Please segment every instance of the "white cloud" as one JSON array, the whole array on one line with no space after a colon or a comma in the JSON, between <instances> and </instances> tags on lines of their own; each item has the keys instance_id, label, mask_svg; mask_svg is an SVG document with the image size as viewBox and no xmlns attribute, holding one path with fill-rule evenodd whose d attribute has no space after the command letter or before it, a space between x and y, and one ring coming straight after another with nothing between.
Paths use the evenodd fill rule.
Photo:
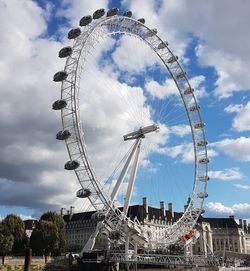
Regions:
<instances>
[{"instance_id":1,"label":"white cloud","mask_svg":"<svg viewBox=\"0 0 250 271\"><path fill-rule=\"evenodd\" d=\"M231 96L235 91L249 90L250 80L246 77L242 76L245 72L246 66L250 66L250 64L244 58L242 59L237 58L237 56L233 56L228 53L213 49L209 49L207 45L199 45L196 50L197 56L199 57L200 63L206 66L212 66L216 69L218 78L215 84L215 89L214 94L219 98L227 98Z\"/></svg>"},{"instance_id":2,"label":"white cloud","mask_svg":"<svg viewBox=\"0 0 250 271\"><path fill-rule=\"evenodd\" d=\"M67 0L63 0L61 8L57 11L57 15L60 16L65 17L70 22L71 26L78 26L79 24L80 19L84 16L88 15L92 15L97 9L103 8L107 10L108 4L108 0L89 1L87 0L73 0L75 1Z\"/></svg>"},{"instance_id":3,"label":"white cloud","mask_svg":"<svg viewBox=\"0 0 250 271\"><path fill-rule=\"evenodd\" d=\"M17 216L19 216L23 221L25 220L29 220L32 219L30 220L36 219L38 218L33 217L33 216L21 214L17 214Z\"/></svg>"},{"instance_id":4,"label":"white cloud","mask_svg":"<svg viewBox=\"0 0 250 271\"><path fill-rule=\"evenodd\" d=\"M235 187L241 189L245 190L249 190L250 188L250 186L249 185L235 184L234 185Z\"/></svg>"},{"instance_id":5,"label":"white cloud","mask_svg":"<svg viewBox=\"0 0 250 271\"><path fill-rule=\"evenodd\" d=\"M159 99L163 99L168 97L172 95L179 95L179 93L174 81L175 80L169 79L168 79L162 84L161 84L156 81L152 80L147 82L145 86L146 91L148 91L152 96L157 98ZM189 80L190 85L195 89L195 97L198 99L208 96L205 89L203 85L205 81L205 77L201 75L200 76L196 76L190 79Z\"/></svg>"},{"instance_id":6,"label":"white cloud","mask_svg":"<svg viewBox=\"0 0 250 271\"><path fill-rule=\"evenodd\" d=\"M140 166L144 168L148 173L152 173L152 174L156 173L159 169L159 166L160 168L161 164L156 164L158 165L153 164L149 159L145 159L140 161Z\"/></svg>"},{"instance_id":7,"label":"white cloud","mask_svg":"<svg viewBox=\"0 0 250 271\"><path fill-rule=\"evenodd\" d=\"M179 158L182 163L193 163L194 161L194 151L193 144L191 143L184 143L179 145L168 147L162 148L157 151L162 154L163 154L175 159L175 158ZM218 154L215 150L211 149L208 149L207 154L209 159L218 155Z\"/></svg>"},{"instance_id":8,"label":"white cloud","mask_svg":"<svg viewBox=\"0 0 250 271\"><path fill-rule=\"evenodd\" d=\"M148 67L153 66L159 62L158 58L153 50L148 46L139 40L129 36L124 36L119 40L118 46L115 50L112 55L113 60L118 67L123 71L126 71L132 73L137 73L135 74L142 73Z\"/></svg>"},{"instance_id":9,"label":"white cloud","mask_svg":"<svg viewBox=\"0 0 250 271\"><path fill-rule=\"evenodd\" d=\"M2 38L0 42L3 70L0 75L1 95L6 98L0 101L0 108L2 112L0 117L1 135L1 141L0 148L2 155L0 159L1 171L1 187L0 196L1 204L9 206L22 206L40 211L48 209L59 209L63 206L75 205L78 209L87 203L75 199L75 193L80 187L73 173L62 170L64 164L68 159L64 144L55 140L55 134L60 129L60 114L51 110L51 104L60 97L60 84L56 84L52 80L54 73L63 68L65 61L57 58L59 49L63 46L62 42L56 41L51 38L41 38L46 35L46 20L54 10L49 6L45 12L32 1L13 1L0 9ZM131 142L127 142L117 155L114 150L123 142L123 135L143 126L152 124L152 110L145 102L145 98L142 87L136 86L132 87L118 81L116 71L111 63L98 63L101 52L109 50L114 44L114 40L107 38L95 51L88 61L88 68L82 76L81 95L81 113L85 136L92 164L99 176L108 177L128 149ZM148 134L143 141L145 147L141 154L141 161L145 160L153 152L157 151L167 144L171 133L175 134L186 133L186 127L174 125L172 133L165 124L160 123L160 133ZM73 25L75 17L80 19L77 13L89 10L78 8L84 3L79 1L74 2L64 1L64 10L59 11L68 17ZM151 60L145 54L147 65L152 65ZM12 3L14 3L17 8L13 8ZM67 41L67 45L72 43ZM11 192L12 197L8 197Z\"/></svg>"},{"instance_id":10,"label":"white cloud","mask_svg":"<svg viewBox=\"0 0 250 271\"><path fill-rule=\"evenodd\" d=\"M228 113L232 113L237 112L237 113L241 111L243 107L243 105L239 104L231 104L225 108L224 107L224 111Z\"/></svg>"},{"instance_id":11,"label":"white cloud","mask_svg":"<svg viewBox=\"0 0 250 271\"><path fill-rule=\"evenodd\" d=\"M144 16L150 27L157 27L161 37L167 37L171 48L174 48L179 56L184 56L187 47L191 39L187 33L191 33L198 41L196 52L200 65L214 68L217 74L218 78L215 84L215 95L220 98L225 98L230 97L235 91L250 90L250 76L243 76L250 67L249 54L248 49L250 46L250 40L247 34L248 28L250 3L244 0L234 1L221 0L220 2L213 0L208 2L195 0L188 1L182 0L178 1L172 0L164 1L160 2L152 0L146 2L142 0L125 0L124 2L134 13L136 17L140 17ZM221 10L226 11L221 14Z\"/></svg>"},{"instance_id":12,"label":"white cloud","mask_svg":"<svg viewBox=\"0 0 250 271\"><path fill-rule=\"evenodd\" d=\"M244 175L241 173L239 168L229 168L227 169L215 171L209 171L208 174L211 179L217 179L225 181L238 180L240 180L244 178Z\"/></svg>"},{"instance_id":13,"label":"white cloud","mask_svg":"<svg viewBox=\"0 0 250 271\"><path fill-rule=\"evenodd\" d=\"M115 164L119 162L128 150L132 143L128 142L121 144L123 140L123 135L132 132L140 127L152 124L150 109L145 103L145 99L142 88L138 87L130 87L124 83L118 82L112 71L103 69L101 70L92 65L82 76L81 86L82 90L81 95L81 113L83 126L85 133L86 143L88 147L89 155L93 165L101 178L107 177L116 166ZM120 148L119 157L114 153ZM155 136L161 138L161 132ZM148 135L145 140L151 136Z\"/></svg>"},{"instance_id":14,"label":"white cloud","mask_svg":"<svg viewBox=\"0 0 250 271\"><path fill-rule=\"evenodd\" d=\"M209 159L210 159L219 155L217 151L210 148L208 148L207 153Z\"/></svg>"},{"instance_id":15,"label":"white cloud","mask_svg":"<svg viewBox=\"0 0 250 271\"><path fill-rule=\"evenodd\" d=\"M164 0L160 5L159 2L154 0L150 0L146 2L142 0L133 1L129 0L123 0L122 3L130 9L133 13L133 18L141 18L141 17L145 18L147 27L151 28L157 28L159 37L160 37L164 40L168 41L170 47L174 54L178 56L181 62L185 62L189 61L184 57L186 47L190 39L187 36L187 35L180 31L174 26L172 25L171 20L174 16L171 15L175 13L171 8L174 4L172 1L168 1L167 6Z\"/></svg>"},{"instance_id":16,"label":"white cloud","mask_svg":"<svg viewBox=\"0 0 250 271\"><path fill-rule=\"evenodd\" d=\"M207 97L208 95L208 94L205 89L204 84L206 80L205 76L201 75L200 76L196 76L192 78L189 79L189 82L192 87L195 91L195 96L198 101L201 98Z\"/></svg>"},{"instance_id":17,"label":"white cloud","mask_svg":"<svg viewBox=\"0 0 250 271\"><path fill-rule=\"evenodd\" d=\"M162 99L167 97L171 95L178 95L178 90L173 80L171 79L167 79L162 86L161 84L160 84L156 81L150 81L146 83L145 88L152 96L158 98L158 99Z\"/></svg>"},{"instance_id":18,"label":"white cloud","mask_svg":"<svg viewBox=\"0 0 250 271\"><path fill-rule=\"evenodd\" d=\"M249 219L250 217L250 204L248 203L240 203L234 204L230 207L231 206L225 206L223 203L219 202L209 202L206 206L206 208L208 215L213 216L220 217L224 217L229 215L233 215L237 218L245 219Z\"/></svg>"},{"instance_id":19,"label":"white cloud","mask_svg":"<svg viewBox=\"0 0 250 271\"><path fill-rule=\"evenodd\" d=\"M180 136L178 137L183 137L191 133L191 129L189 125L178 125L174 126L171 126L170 128L170 132L174 134L175 135Z\"/></svg>"},{"instance_id":20,"label":"white cloud","mask_svg":"<svg viewBox=\"0 0 250 271\"><path fill-rule=\"evenodd\" d=\"M52 102L60 97L60 85L52 82L53 74L64 67L64 61L57 58L58 50L65 44L70 45L70 41L61 42L51 37L47 39L47 27L46 20L53 18L54 6L47 5L46 10L42 10L34 1L20 0L7 1L2 0L0 4L1 55L0 70L0 81L1 97L0 106L1 114L0 118L1 140L0 148L1 182L0 203L10 206L18 205L36 209L40 211L53 208L58 210L62 206L75 205L81 208L88 203L75 199L75 193L79 186L74 175L63 170L63 165L68 159L63 143L55 141L55 134L60 128L59 114L50 110ZM81 98L83 123L85 130L86 140L93 143L88 149L97 172L104 164L109 166L99 174L106 177L120 160L118 156L114 156L114 149L122 140L123 135L142 125L152 125L152 110L146 105L142 87L137 86L131 87L117 80L118 74L112 65L105 64L97 67L99 52L97 47L96 54L92 59L85 78L85 95ZM182 62L189 39L182 29L184 25L177 20L176 14L184 12L184 20L190 19L189 12L185 13L189 7L182 1L180 7L176 1L170 0L168 8L165 2L161 10L157 10L156 1L134 1L130 3L137 18L145 16L148 26L158 28L160 37L166 37L175 50L174 53L182 57ZM145 136L144 142L146 146L140 160L145 161L150 153L167 151L169 156L173 158L177 157L183 162L193 162L192 144L184 143L165 150L171 136L179 137L188 135L188 127L179 122L167 127L160 122L161 127L160 132ZM141 72L156 63L151 52L133 48L134 43L124 42L114 54L114 58L120 68L132 71ZM64 16L72 26L77 24L82 16L89 14L101 7L107 8L109 1L75 1L63 0L61 10L57 10L59 16ZM203 86L205 80L203 76L198 76L190 79L191 83L197 90L198 98L207 95ZM239 142L226 142L219 142L217 148L235 157L235 145L240 146ZM242 149L238 148L239 158L249 162L248 138L242 138ZM156 96L162 95L161 84L155 83L150 90ZM200 57L201 64L206 65L220 65L212 60L204 58L204 51ZM100 48L107 51L113 46L114 40L110 39ZM218 154L213 150L209 150L210 157ZM126 50L133 53L131 58L126 56ZM59 31L64 30L63 26L59 26ZM226 84L218 80L218 85ZM220 69L227 69L226 64ZM232 81L238 78L230 77ZM237 68L237 75L241 69ZM91 70L93 78L90 80ZM245 86L249 79L245 79ZM127 150L127 146L121 152Z\"/></svg>"},{"instance_id":21,"label":"white cloud","mask_svg":"<svg viewBox=\"0 0 250 271\"><path fill-rule=\"evenodd\" d=\"M236 116L234 117L232 126L235 130L239 132L246 131L250 131L250 100L245 106L241 104L231 104L224 109L226 111L224 112L232 113L236 113Z\"/></svg>"},{"instance_id":22,"label":"white cloud","mask_svg":"<svg viewBox=\"0 0 250 271\"><path fill-rule=\"evenodd\" d=\"M235 139L224 139L220 141L213 143L210 144L211 146L216 148L220 151L224 153L232 159L238 161L246 162L250 161L250 138L243 136Z\"/></svg>"},{"instance_id":23,"label":"white cloud","mask_svg":"<svg viewBox=\"0 0 250 271\"><path fill-rule=\"evenodd\" d=\"M223 203L217 202L210 202L206 205L206 209L207 208L209 212L211 212L222 215L229 215L227 214L232 215L234 213L233 209L231 207L227 207L222 204Z\"/></svg>"},{"instance_id":24,"label":"white cloud","mask_svg":"<svg viewBox=\"0 0 250 271\"><path fill-rule=\"evenodd\" d=\"M51 7L47 6L47 11L42 10L34 1L14 0L12 1L0 1L0 26L1 36L0 45L1 49L0 53L1 61L0 66L1 70L0 78L1 97L6 97L0 101L0 108L2 112L0 117L1 141L0 148L2 155L0 159L1 169L0 183L2 188L0 192L1 205L10 206L21 206L36 210L38 214L45 210L52 209L57 211L63 205L70 205L75 199L75 193L79 186L75 178L63 169L63 165L68 159L64 146L55 140L55 134L60 128L56 112L51 111L51 103L59 98L59 85L54 83L52 79L55 72L63 68L64 61L57 59L58 51L64 44L51 38L46 38L46 20L50 15Z\"/></svg>"}]
</instances>

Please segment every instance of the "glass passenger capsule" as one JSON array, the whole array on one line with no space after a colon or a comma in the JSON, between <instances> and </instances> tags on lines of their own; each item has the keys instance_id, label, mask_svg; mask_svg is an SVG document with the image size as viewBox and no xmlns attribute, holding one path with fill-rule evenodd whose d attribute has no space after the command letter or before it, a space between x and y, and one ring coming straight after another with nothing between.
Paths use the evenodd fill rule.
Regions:
<instances>
[{"instance_id":1,"label":"glass passenger capsule","mask_svg":"<svg viewBox=\"0 0 250 271\"><path fill-rule=\"evenodd\" d=\"M166 40L165 42L161 42L158 46L157 48L160 49L166 48L168 46L168 42Z\"/></svg>"},{"instance_id":2,"label":"glass passenger capsule","mask_svg":"<svg viewBox=\"0 0 250 271\"><path fill-rule=\"evenodd\" d=\"M194 91L194 89L190 87L186 88L188 89L185 89L183 93L184 93L184 95L192 94Z\"/></svg>"},{"instance_id":3,"label":"glass passenger capsule","mask_svg":"<svg viewBox=\"0 0 250 271\"><path fill-rule=\"evenodd\" d=\"M205 175L204 176L200 176L199 179L199 181L204 182L208 181L210 179L209 176Z\"/></svg>"},{"instance_id":4,"label":"glass passenger capsule","mask_svg":"<svg viewBox=\"0 0 250 271\"><path fill-rule=\"evenodd\" d=\"M171 64L172 63L176 62L178 60L178 56L176 56L172 55L169 59L168 57L167 63Z\"/></svg>"},{"instance_id":5,"label":"glass passenger capsule","mask_svg":"<svg viewBox=\"0 0 250 271\"><path fill-rule=\"evenodd\" d=\"M56 139L60 140L64 140L68 139L71 135L71 133L67 130L62 130L64 131L59 131L56 135Z\"/></svg>"},{"instance_id":6,"label":"glass passenger capsule","mask_svg":"<svg viewBox=\"0 0 250 271\"><path fill-rule=\"evenodd\" d=\"M81 29L79 28L73 28L75 29L71 29L68 33L68 39L74 39L78 37L78 35L79 37L81 33Z\"/></svg>"},{"instance_id":7,"label":"glass passenger capsule","mask_svg":"<svg viewBox=\"0 0 250 271\"><path fill-rule=\"evenodd\" d=\"M108 10L107 15L107 17L111 17L112 16L117 15L117 14L119 10L119 9L115 7L116 8L110 8L112 9Z\"/></svg>"},{"instance_id":8,"label":"glass passenger capsule","mask_svg":"<svg viewBox=\"0 0 250 271\"><path fill-rule=\"evenodd\" d=\"M80 165L78 161L74 160L70 161L69 161L65 163L64 168L64 169L69 170L73 170L77 169Z\"/></svg>"},{"instance_id":9,"label":"glass passenger capsule","mask_svg":"<svg viewBox=\"0 0 250 271\"><path fill-rule=\"evenodd\" d=\"M123 16L128 17L132 17L132 12L131 11L127 11L123 13Z\"/></svg>"},{"instance_id":10,"label":"glass passenger capsule","mask_svg":"<svg viewBox=\"0 0 250 271\"><path fill-rule=\"evenodd\" d=\"M145 19L143 18L141 18L137 20L139 22L143 24L145 24Z\"/></svg>"},{"instance_id":11,"label":"glass passenger capsule","mask_svg":"<svg viewBox=\"0 0 250 271\"><path fill-rule=\"evenodd\" d=\"M93 14L93 19L95 19L95 20L100 18L105 14L105 10L103 8L101 9L96 10Z\"/></svg>"},{"instance_id":12,"label":"glass passenger capsule","mask_svg":"<svg viewBox=\"0 0 250 271\"><path fill-rule=\"evenodd\" d=\"M150 30L146 33L146 38L149 37L151 37L155 35L156 33L157 35L157 29L155 28Z\"/></svg>"},{"instance_id":13,"label":"glass passenger capsule","mask_svg":"<svg viewBox=\"0 0 250 271\"><path fill-rule=\"evenodd\" d=\"M207 198L208 196L209 195L205 192L199 192L198 194L197 192L197 197L203 199L203 198Z\"/></svg>"},{"instance_id":14,"label":"glass passenger capsule","mask_svg":"<svg viewBox=\"0 0 250 271\"><path fill-rule=\"evenodd\" d=\"M58 100L53 103L52 108L54 110L60 110L66 107L67 106L67 102L65 100L61 99L62 100Z\"/></svg>"},{"instance_id":15,"label":"glass passenger capsule","mask_svg":"<svg viewBox=\"0 0 250 271\"><path fill-rule=\"evenodd\" d=\"M70 56L71 55L73 51L71 47L69 46L65 47L64 47L59 51L59 55L57 55L61 58L64 58Z\"/></svg>"},{"instance_id":16,"label":"glass passenger capsule","mask_svg":"<svg viewBox=\"0 0 250 271\"><path fill-rule=\"evenodd\" d=\"M198 123L194 125L195 130L196 129L199 129L204 128L205 124L204 126L204 123Z\"/></svg>"},{"instance_id":17,"label":"glass passenger capsule","mask_svg":"<svg viewBox=\"0 0 250 271\"><path fill-rule=\"evenodd\" d=\"M68 75L65 71L60 71L56 73L55 72L53 79L53 81L58 82L60 82L66 79Z\"/></svg>"},{"instance_id":18,"label":"glass passenger capsule","mask_svg":"<svg viewBox=\"0 0 250 271\"><path fill-rule=\"evenodd\" d=\"M207 158L201 158L201 160L200 158L198 162L201 164L205 164L209 163L209 159Z\"/></svg>"},{"instance_id":19,"label":"glass passenger capsule","mask_svg":"<svg viewBox=\"0 0 250 271\"><path fill-rule=\"evenodd\" d=\"M177 73L175 77L178 79L183 78L186 76L186 72L184 71L179 71L181 72Z\"/></svg>"},{"instance_id":20,"label":"glass passenger capsule","mask_svg":"<svg viewBox=\"0 0 250 271\"><path fill-rule=\"evenodd\" d=\"M81 188L81 189L77 191L76 196L79 198L86 198L90 196L91 195L91 191L89 189L85 188Z\"/></svg>"},{"instance_id":21,"label":"glass passenger capsule","mask_svg":"<svg viewBox=\"0 0 250 271\"><path fill-rule=\"evenodd\" d=\"M189 110L190 112L197 111L201 108L200 107L198 104L195 104L191 106L190 105Z\"/></svg>"},{"instance_id":22,"label":"glass passenger capsule","mask_svg":"<svg viewBox=\"0 0 250 271\"><path fill-rule=\"evenodd\" d=\"M91 15L87 15L87 16L82 17L79 23L79 25L82 26L80 27L85 26L91 23L92 21L92 16Z\"/></svg>"}]
</instances>

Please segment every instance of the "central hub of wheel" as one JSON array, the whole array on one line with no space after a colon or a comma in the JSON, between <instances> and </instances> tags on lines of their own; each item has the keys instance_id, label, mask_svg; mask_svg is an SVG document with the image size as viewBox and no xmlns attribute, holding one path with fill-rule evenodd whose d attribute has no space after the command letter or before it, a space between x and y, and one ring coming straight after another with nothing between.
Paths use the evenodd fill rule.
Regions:
<instances>
[{"instance_id":1,"label":"central hub of wheel","mask_svg":"<svg viewBox=\"0 0 250 271\"><path fill-rule=\"evenodd\" d=\"M123 136L124 140L124 141L136 139L140 138L144 138L145 136L145 134L157 131L159 131L160 127L158 126L160 125L154 124L151 125L139 128L137 131L130 133L127 134Z\"/></svg>"}]
</instances>

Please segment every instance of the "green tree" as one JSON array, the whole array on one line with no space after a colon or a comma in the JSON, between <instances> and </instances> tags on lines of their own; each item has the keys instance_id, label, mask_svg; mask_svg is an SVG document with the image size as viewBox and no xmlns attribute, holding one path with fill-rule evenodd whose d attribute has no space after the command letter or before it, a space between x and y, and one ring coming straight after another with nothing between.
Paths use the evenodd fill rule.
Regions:
<instances>
[{"instance_id":1,"label":"green tree","mask_svg":"<svg viewBox=\"0 0 250 271\"><path fill-rule=\"evenodd\" d=\"M33 231L30 240L30 242L33 252L38 255L41 254L45 256L45 263L47 263L47 256L51 255L51 254L54 250L58 249L59 239L58 231L56 225L52 222L48 221L40 220L37 225L35 229Z\"/></svg>"},{"instance_id":2,"label":"green tree","mask_svg":"<svg viewBox=\"0 0 250 271\"><path fill-rule=\"evenodd\" d=\"M2 257L2 263L4 266L5 260L5 256L12 251L12 249L14 242L14 238L13 236L3 223L4 222L0 222L0 254Z\"/></svg>"},{"instance_id":3,"label":"green tree","mask_svg":"<svg viewBox=\"0 0 250 271\"><path fill-rule=\"evenodd\" d=\"M12 251L14 254L21 253L23 254L25 250L25 245L24 243L26 239L25 228L25 227L24 223L20 217L13 214L9 214L11 215L7 215L5 219L2 222L5 227L14 238L14 242L13 246Z\"/></svg>"},{"instance_id":4,"label":"green tree","mask_svg":"<svg viewBox=\"0 0 250 271\"><path fill-rule=\"evenodd\" d=\"M58 233L58 248L51 252L55 255L60 255L63 251L64 253L67 246L67 241L65 229L65 223L61 215L57 214L56 212L48 211L41 216L40 220L53 222L52 223L56 226Z\"/></svg>"},{"instance_id":5,"label":"green tree","mask_svg":"<svg viewBox=\"0 0 250 271\"><path fill-rule=\"evenodd\" d=\"M15 240L21 241L23 238L25 234L25 227L24 223L20 217L16 215L12 214L8 214L2 222L8 228L10 232L15 238Z\"/></svg>"}]
</instances>

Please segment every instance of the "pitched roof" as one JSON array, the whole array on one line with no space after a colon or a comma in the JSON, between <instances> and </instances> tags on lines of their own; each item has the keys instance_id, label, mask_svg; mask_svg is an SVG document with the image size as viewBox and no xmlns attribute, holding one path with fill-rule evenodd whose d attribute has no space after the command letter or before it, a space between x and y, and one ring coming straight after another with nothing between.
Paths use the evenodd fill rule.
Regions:
<instances>
[{"instance_id":1,"label":"pitched roof","mask_svg":"<svg viewBox=\"0 0 250 271\"><path fill-rule=\"evenodd\" d=\"M133 206L129 206L128 213L128 217L133 220L136 216L139 221L143 221L146 216L146 211L143 205L131 205ZM76 213L72 215L67 214L63 216L63 218L65 222L82 220L86 220L91 219L91 216L96 212L94 211L90 211L92 212L88 212ZM148 210L148 219L150 220L154 219L154 218L158 220L164 216L161 209L160 208L150 207L149 205ZM179 219L182 215L183 213L174 212L174 219L175 221ZM165 217L166 217L169 222L171 218L172 219L173 219L171 214L170 212L166 210L165 213ZM123 207L118 208L122 211Z\"/></svg>"},{"instance_id":2,"label":"pitched roof","mask_svg":"<svg viewBox=\"0 0 250 271\"><path fill-rule=\"evenodd\" d=\"M240 227L234 219L235 218L203 218L200 220L210 223L211 228L240 228Z\"/></svg>"},{"instance_id":3,"label":"pitched roof","mask_svg":"<svg viewBox=\"0 0 250 271\"><path fill-rule=\"evenodd\" d=\"M63 216L63 218L65 222L74 221L83 220L87 220L91 219L91 216L97 211L92 211L88 212L75 213L72 215L68 214Z\"/></svg>"}]
</instances>

